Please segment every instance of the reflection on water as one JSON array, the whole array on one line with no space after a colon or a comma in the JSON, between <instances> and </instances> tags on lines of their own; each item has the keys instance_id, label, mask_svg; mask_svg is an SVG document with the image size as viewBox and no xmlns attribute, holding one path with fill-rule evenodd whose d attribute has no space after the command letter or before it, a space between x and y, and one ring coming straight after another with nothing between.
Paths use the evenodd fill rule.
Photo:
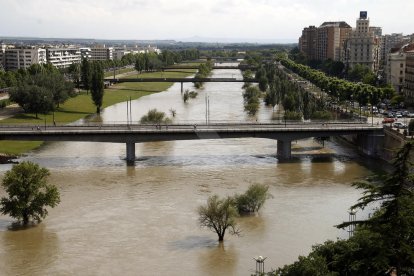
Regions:
<instances>
[{"instance_id":1,"label":"reflection on water","mask_svg":"<svg viewBox=\"0 0 414 276\"><path fill-rule=\"evenodd\" d=\"M2 232L1 237L0 262L2 270L1 275L43 275L47 274L49 269L54 266L59 254L59 241L56 233L48 231L43 223L42 224L35 227L29 227L26 229L15 229Z\"/></svg>"},{"instance_id":2,"label":"reflection on water","mask_svg":"<svg viewBox=\"0 0 414 276\"><path fill-rule=\"evenodd\" d=\"M253 256L267 256L266 268L281 266L308 252L313 244L338 237L346 237L346 232L332 227L348 218L347 210L361 194L349 185L354 181L368 175L370 171L359 163L360 157L351 150L332 142L325 142L324 148L311 138L293 143L293 160L280 163L276 157L276 141L264 139L228 139L161 142L136 144L137 165L129 168L125 164L125 145L105 143L50 143L21 159L34 161L51 170L50 182L58 186L61 193L61 202L40 226L21 231L6 230L12 221L8 216L0 216L0 267L5 275L236 275L249 275L255 267ZM132 113L136 121L152 107L167 112L171 108L177 110L176 121L203 120L205 107L204 95L209 94L211 106L211 120L256 120L246 116L243 110L241 84L206 83L198 97L184 104L180 94L180 85L175 85L165 92L148 96L133 102ZM204 203L211 194L225 196L244 192L252 182L268 185L272 195L258 215L243 217L238 220L243 234L239 237L226 235L224 244L219 244L215 233L200 228L197 223L197 207ZM106 122L126 118L125 102L104 110L101 119ZM238 71L215 70L216 77L242 77ZM271 117L271 109L262 107L257 120L264 121ZM1 165L0 178L10 165ZM6 193L0 188L0 197Z\"/></svg>"},{"instance_id":3,"label":"reflection on water","mask_svg":"<svg viewBox=\"0 0 414 276\"><path fill-rule=\"evenodd\" d=\"M211 248L200 254L198 259L201 270L204 275L238 275L236 269L237 264L238 266L238 254L233 245L228 245L224 243L219 243L217 242L216 246Z\"/></svg>"}]
</instances>

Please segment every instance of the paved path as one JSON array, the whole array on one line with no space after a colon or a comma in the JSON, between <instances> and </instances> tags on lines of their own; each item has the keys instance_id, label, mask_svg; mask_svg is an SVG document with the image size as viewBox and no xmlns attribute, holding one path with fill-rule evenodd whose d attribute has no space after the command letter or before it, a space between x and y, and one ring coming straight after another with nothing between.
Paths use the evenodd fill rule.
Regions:
<instances>
[{"instance_id":1,"label":"paved path","mask_svg":"<svg viewBox=\"0 0 414 276\"><path fill-rule=\"evenodd\" d=\"M23 111L23 109L16 104L12 104L14 105L10 105L4 108L0 108L0 120L3 120L11 117L19 113L22 113Z\"/></svg>"}]
</instances>

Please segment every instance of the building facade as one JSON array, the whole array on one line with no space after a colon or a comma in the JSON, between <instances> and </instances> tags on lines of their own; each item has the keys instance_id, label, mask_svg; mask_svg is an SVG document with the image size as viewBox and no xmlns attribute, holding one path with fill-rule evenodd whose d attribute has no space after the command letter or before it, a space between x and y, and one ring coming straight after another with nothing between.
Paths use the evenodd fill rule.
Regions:
<instances>
[{"instance_id":1,"label":"building facade","mask_svg":"<svg viewBox=\"0 0 414 276\"><path fill-rule=\"evenodd\" d=\"M5 51L7 47L4 43L0 44L0 70L4 69L5 67Z\"/></svg>"},{"instance_id":2,"label":"building facade","mask_svg":"<svg viewBox=\"0 0 414 276\"><path fill-rule=\"evenodd\" d=\"M351 68L357 64L365 65L373 71L376 72L379 68L379 51L380 37L373 32L379 33L378 26L374 29L370 27L370 22L368 18L366 12L360 12L360 18L357 19L356 24L356 28L350 33L348 38L346 41L346 64L348 68Z\"/></svg>"},{"instance_id":3,"label":"building facade","mask_svg":"<svg viewBox=\"0 0 414 276\"><path fill-rule=\"evenodd\" d=\"M4 61L5 69L8 70L16 70L21 68L25 69L29 67L33 64L47 64L46 54L46 50L44 49L32 47L33 48L19 48L5 49L4 55L5 55Z\"/></svg>"},{"instance_id":4,"label":"building facade","mask_svg":"<svg viewBox=\"0 0 414 276\"><path fill-rule=\"evenodd\" d=\"M46 54L47 62L50 63L55 66L55 67L60 69L69 67L72 63L80 63L81 59L81 57L80 50L76 48L49 48L47 49L46 50Z\"/></svg>"},{"instance_id":5,"label":"building facade","mask_svg":"<svg viewBox=\"0 0 414 276\"><path fill-rule=\"evenodd\" d=\"M387 62L387 55L392 51L390 50L398 45L402 46L402 42L403 44L404 38L402 33L392 33L394 34L389 34L381 36L381 51L380 55L381 65L385 66Z\"/></svg>"},{"instance_id":6,"label":"building facade","mask_svg":"<svg viewBox=\"0 0 414 276\"><path fill-rule=\"evenodd\" d=\"M91 58L91 48L84 47L79 49L81 57L81 59L86 59L90 60Z\"/></svg>"},{"instance_id":7,"label":"building facade","mask_svg":"<svg viewBox=\"0 0 414 276\"><path fill-rule=\"evenodd\" d=\"M310 26L303 29L302 34L299 40L299 48L306 56L310 60L318 60L322 61L330 59L337 61L341 61L343 56L344 48L344 42L348 36L352 29L346 22L342 21L340 22L324 22L320 27Z\"/></svg>"},{"instance_id":8,"label":"building facade","mask_svg":"<svg viewBox=\"0 0 414 276\"><path fill-rule=\"evenodd\" d=\"M90 56L91 54L90 60L93 61L98 61L113 60L114 56L114 49L111 47L107 48L104 46L97 46L99 47L95 47L91 48Z\"/></svg>"},{"instance_id":9,"label":"building facade","mask_svg":"<svg viewBox=\"0 0 414 276\"><path fill-rule=\"evenodd\" d=\"M405 76L404 93L405 101L413 106L414 102L414 50L406 52L406 57Z\"/></svg>"},{"instance_id":10,"label":"building facade","mask_svg":"<svg viewBox=\"0 0 414 276\"><path fill-rule=\"evenodd\" d=\"M385 68L386 68L386 77L387 83L391 84L394 88L397 93L402 93L404 85L405 80L406 62L406 54L402 51L396 51L396 52L388 54L387 64Z\"/></svg>"}]
</instances>

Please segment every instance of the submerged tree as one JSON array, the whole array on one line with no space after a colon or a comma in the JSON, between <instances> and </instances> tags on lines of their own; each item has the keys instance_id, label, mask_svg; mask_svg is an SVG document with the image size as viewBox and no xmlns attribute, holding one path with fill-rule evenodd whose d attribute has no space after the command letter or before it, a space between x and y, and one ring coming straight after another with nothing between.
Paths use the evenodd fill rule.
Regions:
<instances>
[{"instance_id":1,"label":"submerged tree","mask_svg":"<svg viewBox=\"0 0 414 276\"><path fill-rule=\"evenodd\" d=\"M1 207L0 210L3 214L7 214L27 225L31 219L39 222L47 216L48 212L45 207L47 206L54 207L60 202L60 196L56 186L48 184L46 180L50 174L48 170L30 162L23 162L17 165L14 165L12 169L5 174L2 184L8 194L8 197L3 197L0 202Z\"/></svg>"},{"instance_id":2,"label":"submerged tree","mask_svg":"<svg viewBox=\"0 0 414 276\"><path fill-rule=\"evenodd\" d=\"M165 113L160 111L157 111L157 109L150 109L147 114L141 117L140 122L143 124L153 124L170 123L171 121L171 119L167 117Z\"/></svg>"},{"instance_id":3,"label":"submerged tree","mask_svg":"<svg viewBox=\"0 0 414 276\"><path fill-rule=\"evenodd\" d=\"M235 205L239 213L250 213L257 212L263 205L268 198L270 198L269 190L269 186L262 184L252 184L244 194L238 195L236 194L234 197Z\"/></svg>"},{"instance_id":4,"label":"submerged tree","mask_svg":"<svg viewBox=\"0 0 414 276\"><path fill-rule=\"evenodd\" d=\"M229 230L229 234L238 235L240 232L237 227L235 219L239 214L234 206L233 198L229 197L222 199L215 195L209 197L207 201L207 205L198 207L198 211L199 217L199 222L200 226L205 227L215 232L218 236L219 242L223 242L226 231Z\"/></svg>"}]
</instances>

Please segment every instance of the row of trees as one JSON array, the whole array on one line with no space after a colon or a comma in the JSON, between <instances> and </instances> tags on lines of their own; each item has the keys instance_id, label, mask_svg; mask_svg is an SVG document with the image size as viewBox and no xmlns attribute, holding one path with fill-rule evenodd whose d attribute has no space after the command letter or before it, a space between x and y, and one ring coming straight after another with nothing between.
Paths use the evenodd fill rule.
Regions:
<instances>
[{"instance_id":1,"label":"row of trees","mask_svg":"<svg viewBox=\"0 0 414 276\"><path fill-rule=\"evenodd\" d=\"M59 71L51 64L34 64L32 65L26 69L22 68L14 71L6 71L0 70L0 88L7 88L14 87L20 84L26 77L30 75L34 75L38 73L52 72L53 70L54 72Z\"/></svg>"},{"instance_id":2,"label":"row of trees","mask_svg":"<svg viewBox=\"0 0 414 276\"><path fill-rule=\"evenodd\" d=\"M378 85L380 81L370 68L365 65L358 64L353 66L352 68L347 68L343 62L339 61L335 61L331 59L322 60L310 60L296 47L289 52L289 58L298 63L309 66L313 69L320 70L331 76L347 79L354 82L361 82L367 84L374 85Z\"/></svg>"},{"instance_id":3,"label":"row of trees","mask_svg":"<svg viewBox=\"0 0 414 276\"><path fill-rule=\"evenodd\" d=\"M282 105L285 112L284 117L286 120L317 119L330 119L330 112L328 111L328 107L324 98L316 95L308 91L297 82L293 82L287 73L279 69L272 64L268 63L261 66L256 72L256 78L259 82L258 88L265 93L264 98L265 104L274 107L277 105ZM252 105L245 97L245 106L246 110L251 110L255 113L255 107L259 105L254 100ZM243 74L245 79L251 77L251 72L247 71ZM255 94L260 95L259 93L253 93L253 91L249 91L249 93L243 93L247 96ZM245 84L245 86L251 86Z\"/></svg>"},{"instance_id":4,"label":"row of trees","mask_svg":"<svg viewBox=\"0 0 414 276\"><path fill-rule=\"evenodd\" d=\"M383 175L377 175L369 178L365 181L354 183L355 187L363 190L363 195L356 204L352 206L351 210L363 209L375 203L381 205L372 217L366 220L359 220L343 223L336 227L342 228L352 225L356 226L354 235L347 240L328 241L321 245L314 246L311 253L305 257L301 257L293 264L285 266L270 274L278 275L394 275L389 272L395 269L398 275L414 275L414 186L411 161L414 144L409 141L396 155L393 172ZM385 274L387 270L389 274Z\"/></svg>"},{"instance_id":5,"label":"row of trees","mask_svg":"<svg viewBox=\"0 0 414 276\"><path fill-rule=\"evenodd\" d=\"M365 106L369 103L374 106L386 99L391 99L396 94L393 88L389 86L381 88L376 87L368 84L351 82L346 80L328 76L319 70L312 69L308 66L296 63L288 58L279 55L278 59L284 66L311 82L318 87L332 98L338 100L339 103L343 103L346 101L357 101L360 107Z\"/></svg>"}]
</instances>

